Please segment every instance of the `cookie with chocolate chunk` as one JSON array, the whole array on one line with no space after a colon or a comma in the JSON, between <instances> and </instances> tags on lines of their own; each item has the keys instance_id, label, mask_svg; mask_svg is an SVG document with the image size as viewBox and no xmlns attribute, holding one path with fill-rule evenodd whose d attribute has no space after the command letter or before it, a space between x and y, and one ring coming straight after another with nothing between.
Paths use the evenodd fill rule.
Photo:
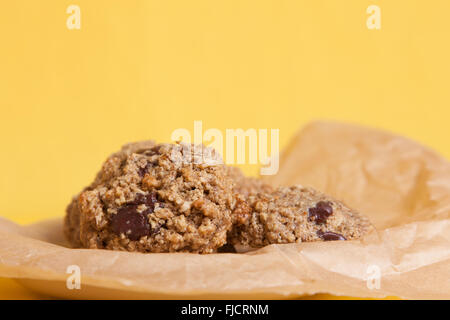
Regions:
<instances>
[{"instance_id":1,"label":"cookie with chocolate chunk","mask_svg":"<svg viewBox=\"0 0 450 320\"><path fill-rule=\"evenodd\" d=\"M156 145L152 142L143 142L128 145L108 158L92 184L75 197L68 207L65 222L65 234L74 247L78 247L147 252L183 252L210 253L215 252L226 243L226 237L231 228L231 213L235 208L236 200L232 181L219 155L210 148L185 144L162 144Z\"/></svg>"},{"instance_id":2,"label":"cookie with chocolate chunk","mask_svg":"<svg viewBox=\"0 0 450 320\"><path fill-rule=\"evenodd\" d=\"M235 219L235 224L229 236L231 242L235 245L255 248L271 244L292 243L310 241L348 240L360 238L367 232L370 225L367 219L338 201L322 193L311 188L306 188L299 185L291 187L281 187L271 192L263 192L250 194L247 201L249 206L247 212L241 212L239 219Z\"/></svg>"}]
</instances>

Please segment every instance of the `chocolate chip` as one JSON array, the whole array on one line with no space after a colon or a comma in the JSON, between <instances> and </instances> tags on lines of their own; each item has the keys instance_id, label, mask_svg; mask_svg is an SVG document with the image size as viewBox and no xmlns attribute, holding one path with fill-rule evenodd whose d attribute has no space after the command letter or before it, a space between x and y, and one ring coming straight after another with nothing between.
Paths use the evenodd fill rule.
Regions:
<instances>
[{"instance_id":1,"label":"chocolate chip","mask_svg":"<svg viewBox=\"0 0 450 320\"><path fill-rule=\"evenodd\" d=\"M321 201L316 204L316 206L308 209L309 214L307 218L311 221L315 221L317 225L318 224L322 224L326 222L327 218L333 213L333 209L330 202L322 201Z\"/></svg>"},{"instance_id":2,"label":"chocolate chip","mask_svg":"<svg viewBox=\"0 0 450 320\"><path fill-rule=\"evenodd\" d=\"M160 231L158 230L153 230L152 231L147 219L147 215L153 212L155 205L158 201L155 193L144 194L142 193L138 193L133 201L128 203L122 207L118 209L117 214L113 215L111 221L111 225L114 232L119 235L119 234L123 233L131 240L137 241L143 236ZM138 210L139 205L145 205L146 209L140 213Z\"/></svg>"},{"instance_id":3,"label":"chocolate chip","mask_svg":"<svg viewBox=\"0 0 450 320\"><path fill-rule=\"evenodd\" d=\"M320 230L318 232L317 230L317 235L325 241L346 240L347 240L343 235L336 233L327 231L325 232L324 232Z\"/></svg>"},{"instance_id":4,"label":"chocolate chip","mask_svg":"<svg viewBox=\"0 0 450 320\"><path fill-rule=\"evenodd\" d=\"M146 201L147 195L143 193L137 193L134 200L131 204L144 204Z\"/></svg>"},{"instance_id":5,"label":"chocolate chip","mask_svg":"<svg viewBox=\"0 0 450 320\"><path fill-rule=\"evenodd\" d=\"M152 164L151 163L147 163L145 167L141 167L138 169L138 173L140 177L144 177L147 172L148 174L148 170L151 168Z\"/></svg>"},{"instance_id":6,"label":"chocolate chip","mask_svg":"<svg viewBox=\"0 0 450 320\"><path fill-rule=\"evenodd\" d=\"M153 212L155 205L158 201L155 193L144 194L142 193L137 193L134 200L129 204L133 204L138 205L144 204L148 207L147 208L151 210L149 213Z\"/></svg>"},{"instance_id":7,"label":"chocolate chip","mask_svg":"<svg viewBox=\"0 0 450 320\"><path fill-rule=\"evenodd\" d=\"M323 210L327 211L327 213L331 215L333 213L333 209L331 203L332 202L326 201L319 201L316 205L317 208L321 208Z\"/></svg>"},{"instance_id":8,"label":"chocolate chip","mask_svg":"<svg viewBox=\"0 0 450 320\"><path fill-rule=\"evenodd\" d=\"M111 221L112 230L118 235L122 233L126 235L129 239L135 241L140 239L141 237L149 234L151 229L146 216L145 211L141 213L137 211L138 205L133 204L129 204L122 207L118 210L117 214L113 215Z\"/></svg>"},{"instance_id":9,"label":"chocolate chip","mask_svg":"<svg viewBox=\"0 0 450 320\"><path fill-rule=\"evenodd\" d=\"M236 253L236 251L233 245L229 244L227 244L223 245L224 246L218 248L217 251L219 253Z\"/></svg>"}]
</instances>

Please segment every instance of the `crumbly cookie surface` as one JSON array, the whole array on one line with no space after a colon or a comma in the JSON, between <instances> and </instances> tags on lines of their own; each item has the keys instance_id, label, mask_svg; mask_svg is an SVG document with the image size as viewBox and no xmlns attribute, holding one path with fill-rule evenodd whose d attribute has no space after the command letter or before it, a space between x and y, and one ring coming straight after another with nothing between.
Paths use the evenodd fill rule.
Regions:
<instances>
[{"instance_id":1,"label":"crumbly cookie surface","mask_svg":"<svg viewBox=\"0 0 450 320\"><path fill-rule=\"evenodd\" d=\"M266 193L273 191L273 187L269 185L259 178L246 176L238 167L227 166L226 169L230 177L234 182L235 185L234 188L237 193L247 198L249 195L263 192Z\"/></svg>"},{"instance_id":2,"label":"crumbly cookie surface","mask_svg":"<svg viewBox=\"0 0 450 320\"><path fill-rule=\"evenodd\" d=\"M360 238L368 229L370 225L367 219L338 201L316 190L299 186L281 187L271 192L265 192L255 193L248 196L248 208L239 214L239 219L235 218L235 224L229 236L230 242L236 245L241 245L249 247L260 247L270 244L292 243L310 241L348 240Z\"/></svg>"},{"instance_id":3,"label":"crumbly cookie surface","mask_svg":"<svg viewBox=\"0 0 450 320\"><path fill-rule=\"evenodd\" d=\"M226 237L231 228L232 221L231 214L236 204L233 188L233 182L219 156L214 150L200 146L194 146L183 144L163 144L155 145L152 141L125 145L122 150L109 157L98 174L94 182L77 196L68 207L65 222L65 233L70 242L76 247L97 248L145 252L185 252L208 253L215 252L226 243Z\"/></svg>"}]
</instances>

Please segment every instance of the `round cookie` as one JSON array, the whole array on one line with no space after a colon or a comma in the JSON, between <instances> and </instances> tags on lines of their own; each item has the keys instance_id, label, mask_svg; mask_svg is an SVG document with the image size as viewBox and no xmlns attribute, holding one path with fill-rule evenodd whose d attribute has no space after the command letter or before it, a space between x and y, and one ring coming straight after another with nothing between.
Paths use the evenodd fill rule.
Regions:
<instances>
[{"instance_id":1,"label":"round cookie","mask_svg":"<svg viewBox=\"0 0 450 320\"><path fill-rule=\"evenodd\" d=\"M273 191L273 187L269 185L264 182L260 178L252 177L245 176L242 171L237 167L227 166L226 169L228 171L228 175L232 178L235 184L234 189L236 192L245 197L247 197L251 194L259 193L262 192L267 193Z\"/></svg>"},{"instance_id":2,"label":"round cookie","mask_svg":"<svg viewBox=\"0 0 450 320\"><path fill-rule=\"evenodd\" d=\"M183 252L212 253L225 244L227 233L231 228L231 214L236 204L232 180L228 175L220 157L214 150L200 146L193 146L185 144L164 144L156 145L152 142L143 142L124 146L121 151L110 156L104 164L93 183L76 197L68 207L65 222L65 234L74 247L98 248L144 252Z\"/></svg>"},{"instance_id":3,"label":"round cookie","mask_svg":"<svg viewBox=\"0 0 450 320\"><path fill-rule=\"evenodd\" d=\"M241 245L245 247L260 247L270 244L292 243L310 241L350 240L359 238L366 233L370 225L367 219L338 201L311 188L306 188L298 185L291 187L280 187L272 192L252 194L248 197L249 210L240 212L239 219L234 218L235 224L229 236L230 242L236 245Z\"/></svg>"}]
</instances>

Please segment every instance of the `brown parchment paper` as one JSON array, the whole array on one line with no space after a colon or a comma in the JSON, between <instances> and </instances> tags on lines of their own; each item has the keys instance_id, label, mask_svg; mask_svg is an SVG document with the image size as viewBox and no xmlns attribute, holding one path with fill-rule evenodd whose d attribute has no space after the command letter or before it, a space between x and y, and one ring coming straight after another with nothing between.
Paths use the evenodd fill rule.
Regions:
<instances>
[{"instance_id":1,"label":"brown parchment paper","mask_svg":"<svg viewBox=\"0 0 450 320\"><path fill-rule=\"evenodd\" d=\"M360 241L343 241L274 245L244 254L147 254L66 248L62 232L62 220L47 221L29 226L21 226L0 218L0 277L16 278L37 290L64 297L117 298L287 298L318 293L362 297L397 296L403 298L450 299L450 163L432 151L410 140L380 131L345 124L320 122L308 125L292 141L282 154L278 175L264 178L271 183L282 185L300 184L312 186L344 201L370 218L378 230ZM78 265L81 272L81 290L68 290L65 285L68 276L66 272L69 265Z\"/></svg>"}]
</instances>

